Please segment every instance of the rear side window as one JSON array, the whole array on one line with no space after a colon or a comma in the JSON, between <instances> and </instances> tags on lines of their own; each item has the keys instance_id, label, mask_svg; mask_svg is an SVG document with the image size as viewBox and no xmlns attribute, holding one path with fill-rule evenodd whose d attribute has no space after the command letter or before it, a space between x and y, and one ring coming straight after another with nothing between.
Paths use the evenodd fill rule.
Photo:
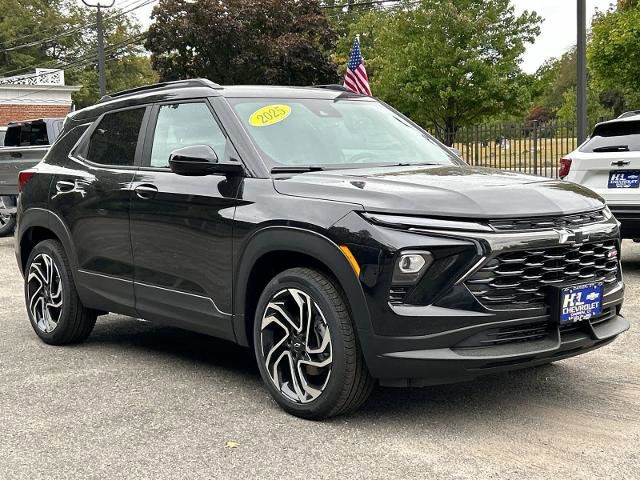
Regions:
<instances>
[{"instance_id":1,"label":"rear side window","mask_svg":"<svg viewBox=\"0 0 640 480\"><path fill-rule=\"evenodd\" d=\"M105 115L92 133L84 157L91 162L104 165L121 166L130 166L134 165L136 150L140 131L145 111L145 107L109 113Z\"/></svg>"},{"instance_id":2,"label":"rear side window","mask_svg":"<svg viewBox=\"0 0 640 480\"><path fill-rule=\"evenodd\" d=\"M599 125L595 128L591 137L587 142L579 151L589 153L596 152L611 152L640 151L640 121L625 121Z\"/></svg>"}]
</instances>

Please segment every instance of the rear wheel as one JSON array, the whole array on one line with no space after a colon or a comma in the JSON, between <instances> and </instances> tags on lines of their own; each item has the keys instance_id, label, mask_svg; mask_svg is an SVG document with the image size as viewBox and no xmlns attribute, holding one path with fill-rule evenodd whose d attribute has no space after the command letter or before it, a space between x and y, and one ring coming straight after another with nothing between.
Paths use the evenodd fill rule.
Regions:
<instances>
[{"instance_id":1,"label":"rear wheel","mask_svg":"<svg viewBox=\"0 0 640 480\"><path fill-rule=\"evenodd\" d=\"M368 372L356 337L348 308L339 288L332 279L317 271L305 268L294 268L279 274L268 284L261 296L256 313L254 329L254 343L257 360L262 377L274 399L286 411L297 416L310 419L322 419L355 410L367 399L373 386L373 381Z\"/></svg>"},{"instance_id":2,"label":"rear wheel","mask_svg":"<svg viewBox=\"0 0 640 480\"><path fill-rule=\"evenodd\" d=\"M85 308L80 301L75 288L68 260L61 244L55 240L46 240L36 245L29 256L25 271L25 297L28 313L32 327L36 333L44 342L55 345L74 343L82 341L89 335L95 324L97 316L95 311Z\"/></svg>"}]
</instances>

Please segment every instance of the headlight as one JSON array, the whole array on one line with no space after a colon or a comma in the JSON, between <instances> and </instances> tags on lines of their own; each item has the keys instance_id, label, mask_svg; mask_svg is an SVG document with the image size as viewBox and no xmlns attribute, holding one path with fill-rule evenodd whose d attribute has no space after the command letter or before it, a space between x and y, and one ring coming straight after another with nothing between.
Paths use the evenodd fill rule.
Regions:
<instances>
[{"instance_id":1,"label":"headlight","mask_svg":"<svg viewBox=\"0 0 640 480\"><path fill-rule=\"evenodd\" d=\"M433 255L427 251L405 251L399 255L394 269L393 278L393 284L414 284L430 266L433 262Z\"/></svg>"}]
</instances>

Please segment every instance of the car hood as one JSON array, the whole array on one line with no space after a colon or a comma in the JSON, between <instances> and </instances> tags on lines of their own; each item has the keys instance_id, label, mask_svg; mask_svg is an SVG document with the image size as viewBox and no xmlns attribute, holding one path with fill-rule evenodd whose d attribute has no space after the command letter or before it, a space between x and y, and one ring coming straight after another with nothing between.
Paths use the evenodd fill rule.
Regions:
<instances>
[{"instance_id":1,"label":"car hood","mask_svg":"<svg viewBox=\"0 0 640 480\"><path fill-rule=\"evenodd\" d=\"M492 169L466 166L413 166L320 171L297 174L273 180L276 190L282 194L303 197L360 204L366 211L385 212L412 215L426 215L463 218L503 218L529 216L564 215L597 209L603 206L603 200L592 191L574 183Z\"/></svg>"}]
</instances>

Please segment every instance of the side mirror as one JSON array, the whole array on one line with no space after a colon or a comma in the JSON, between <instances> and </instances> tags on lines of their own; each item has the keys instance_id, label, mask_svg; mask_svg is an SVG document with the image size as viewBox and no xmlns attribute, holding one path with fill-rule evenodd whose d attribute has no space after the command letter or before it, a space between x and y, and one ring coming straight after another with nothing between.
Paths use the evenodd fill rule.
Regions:
<instances>
[{"instance_id":1,"label":"side mirror","mask_svg":"<svg viewBox=\"0 0 640 480\"><path fill-rule=\"evenodd\" d=\"M209 145L194 145L175 150L170 154L169 163L171 171L179 175L190 176L202 176L214 174L223 174L225 175L242 173L243 169L241 163L226 163L220 162L214 150Z\"/></svg>"}]
</instances>

